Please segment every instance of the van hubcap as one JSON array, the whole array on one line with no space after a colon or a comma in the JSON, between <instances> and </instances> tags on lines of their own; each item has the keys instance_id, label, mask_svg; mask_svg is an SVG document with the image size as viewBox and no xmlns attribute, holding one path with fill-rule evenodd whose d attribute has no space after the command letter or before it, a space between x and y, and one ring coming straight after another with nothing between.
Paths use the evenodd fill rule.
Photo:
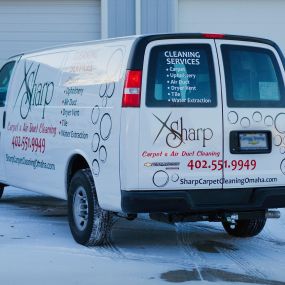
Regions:
<instances>
[{"instance_id":1,"label":"van hubcap","mask_svg":"<svg viewBox=\"0 0 285 285\"><path fill-rule=\"evenodd\" d=\"M80 231L84 231L87 226L88 220L88 204L86 190L81 186L79 187L78 187L73 197L73 215L75 223L77 227Z\"/></svg>"}]
</instances>

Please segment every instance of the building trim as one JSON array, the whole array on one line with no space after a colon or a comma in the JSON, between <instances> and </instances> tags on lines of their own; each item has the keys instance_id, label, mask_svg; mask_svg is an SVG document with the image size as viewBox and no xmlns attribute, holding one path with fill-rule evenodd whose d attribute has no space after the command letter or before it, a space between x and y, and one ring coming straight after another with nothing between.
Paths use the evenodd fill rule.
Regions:
<instances>
[{"instance_id":1,"label":"building trim","mask_svg":"<svg viewBox=\"0 0 285 285\"><path fill-rule=\"evenodd\" d=\"M101 0L101 38L104 39L108 38L109 34L108 29L108 14L109 16L108 9L108 1L110 0Z\"/></svg>"},{"instance_id":2,"label":"building trim","mask_svg":"<svg viewBox=\"0 0 285 285\"><path fill-rule=\"evenodd\" d=\"M173 18L174 16L173 25L173 30L174 32L178 32L178 18L179 4L179 0L173 0L174 4L174 9L173 14L174 12L173 16L174 14Z\"/></svg>"},{"instance_id":3,"label":"building trim","mask_svg":"<svg viewBox=\"0 0 285 285\"><path fill-rule=\"evenodd\" d=\"M142 5L141 0L134 0L136 1L135 4L135 28L136 34L141 34L141 17L142 12L141 5Z\"/></svg>"}]
</instances>

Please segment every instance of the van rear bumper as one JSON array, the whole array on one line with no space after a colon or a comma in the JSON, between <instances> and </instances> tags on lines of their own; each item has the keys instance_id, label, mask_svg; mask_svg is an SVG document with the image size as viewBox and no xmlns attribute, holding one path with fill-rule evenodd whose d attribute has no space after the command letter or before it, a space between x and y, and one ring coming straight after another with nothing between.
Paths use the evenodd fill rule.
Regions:
<instances>
[{"instance_id":1,"label":"van rear bumper","mask_svg":"<svg viewBox=\"0 0 285 285\"><path fill-rule=\"evenodd\" d=\"M229 189L193 190L141 191L121 191L122 197L121 205L124 213L158 213L162 212L167 213L187 213L204 212L227 211L236 211L243 210L247 211L274 208L285 208L285 187L266 188L244 189Z\"/></svg>"}]
</instances>

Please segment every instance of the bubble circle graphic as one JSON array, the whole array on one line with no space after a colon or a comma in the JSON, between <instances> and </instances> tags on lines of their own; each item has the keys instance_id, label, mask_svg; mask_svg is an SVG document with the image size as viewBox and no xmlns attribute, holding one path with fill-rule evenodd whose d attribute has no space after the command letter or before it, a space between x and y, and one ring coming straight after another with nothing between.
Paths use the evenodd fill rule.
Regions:
<instances>
[{"instance_id":1,"label":"bubble circle graphic","mask_svg":"<svg viewBox=\"0 0 285 285\"><path fill-rule=\"evenodd\" d=\"M238 120L238 114L236 112L232 111L228 113L228 121L232 124L236 124Z\"/></svg>"},{"instance_id":2,"label":"bubble circle graphic","mask_svg":"<svg viewBox=\"0 0 285 285\"><path fill-rule=\"evenodd\" d=\"M285 133L285 113L279 113L276 117L274 122L275 128L279 133Z\"/></svg>"},{"instance_id":3,"label":"bubble circle graphic","mask_svg":"<svg viewBox=\"0 0 285 285\"><path fill-rule=\"evenodd\" d=\"M102 99L102 107L106 107L107 105L107 101L108 101L106 96L105 95Z\"/></svg>"},{"instance_id":4,"label":"bubble circle graphic","mask_svg":"<svg viewBox=\"0 0 285 285\"><path fill-rule=\"evenodd\" d=\"M107 113L105 113L102 117L100 123L100 135L102 139L102 140L106 141L109 137L111 133L112 127L112 123L111 116Z\"/></svg>"},{"instance_id":5,"label":"bubble circle graphic","mask_svg":"<svg viewBox=\"0 0 285 285\"><path fill-rule=\"evenodd\" d=\"M253 113L252 117L253 121L257 122L261 122L262 120L262 114L259 112L257 111Z\"/></svg>"},{"instance_id":6,"label":"bubble circle graphic","mask_svg":"<svg viewBox=\"0 0 285 285\"><path fill-rule=\"evenodd\" d=\"M97 104L92 110L91 118L92 122L94 125L97 124L98 120L99 120L100 112L100 108Z\"/></svg>"},{"instance_id":7,"label":"bubble circle graphic","mask_svg":"<svg viewBox=\"0 0 285 285\"><path fill-rule=\"evenodd\" d=\"M283 146L280 147L280 152L281 154L285 154L285 147Z\"/></svg>"},{"instance_id":8,"label":"bubble circle graphic","mask_svg":"<svg viewBox=\"0 0 285 285\"><path fill-rule=\"evenodd\" d=\"M111 98L113 96L115 88L115 84L114 82L109 84L108 85L106 92L106 96L109 98Z\"/></svg>"},{"instance_id":9,"label":"bubble circle graphic","mask_svg":"<svg viewBox=\"0 0 285 285\"><path fill-rule=\"evenodd\" d=\"M101 84L100 87L99 91L99 95L100 97L104 97L106 93L107 89L107 84Z\"/></svg>"},{"instance_id":10,"label":"bubble circle graphic","mask_svg":"<svg viewBox=\"0 0 285 285\"><path fill-rule=\"evenodd\" d=\"M250 125L250 121L247 117L243 117L240 122L240 125L244 128L248 128Z\"/></svg>"},{"instance_id":11,"label":"bubble circle graphic","mask_svg":"<svg viewBox=\"0 0 285 285\"><path fill-rule=\"evenodd\" d=\"M100 137L98 133L94 133L92 140L92 148L93 152L97 152L99 147L100 141Z\"/></svg>"},{"instance_id":12,"label":"bubble circle graphic","mask_svg":"<svg viewBox=\"0 0 285 285\"><path fill-rule=\"evenodd\" d=\"M281 172L285 175L285 160L284 158L281 162L280 167Z\"/></svg>"},{"instance_id":13,"label":"bubble circle graphic","mask_svg":"<svg viewBox=\"0 0 285 285\"><path fill-rule=\"evenodd\" d=\"M120 72L122 66L123 58L123 50L121 49L117 49L112 55L110 58L109 62L107 64L107 73L108 77L110 80L114 80L117 78L119 78Z\"/></svg>"},{"instance_id":14,"label":"bubble circle graphic","mask_svg":"<svg viewBox=\"0 0 285 285\"><path fill-rule=\"evenodd\" d=\"M94 159L92 163L92 171L95 176L99 176L100 171L100 167L99 163L97 159Z\"/></svg>"},{"instance_id":15,"label":"bubble circle graphic","mask_svg":"<svg viewBox=\"0 0 285 285\"><path fill-rule=\"evenodd\" d=\"M172 182L177 182L179 178L179 175L175 173L176 174L172 174L171 178Z\"/></svg>"},{"instance_id":16,"label":"bubble circle graphic","mask_svg":"<svg viewBox=\"0 0 285 285\"><path fill-rule=\"evenodd\" d=\"M270 116L266 116L264 119L264 124L269 127L270 126L272 126L274 122L272 117Z\"/></svg>"},{"instance_id":17,"label":"bubble circle graphic","mask_svg":"<svg viewBox=\"0 0 285 285\"><path fill-rule=\"evenodd\" d=\"M153 176L153 184L157 187L163 187L167 185L169 181L169 176L165 171L161 170L160 170L156 172L155 172Z\"/></svg>"},{"instance_id":18,"label":"bubble circle graphic","mask_svg":"<svg viewBox=\"0 0 285 285\"><path fill-rule=\"evenodd\" d=\"M280 146L282 142L282 140L281 136L277 135L276 135L273 140L274 145L276 146Z\"/></svg>"},{"instance_id":19,"label":"bubble circle graphic","mask_svg":"<svg viewBox=\"0 0 285 285\"><path fill-rule=\"evenodd\" d=\"M100 145L99 154L99 158L102 163L105 163L107 159L107 151L105 146L103 144L101 147Z\"/></svg>"}]
</instances>

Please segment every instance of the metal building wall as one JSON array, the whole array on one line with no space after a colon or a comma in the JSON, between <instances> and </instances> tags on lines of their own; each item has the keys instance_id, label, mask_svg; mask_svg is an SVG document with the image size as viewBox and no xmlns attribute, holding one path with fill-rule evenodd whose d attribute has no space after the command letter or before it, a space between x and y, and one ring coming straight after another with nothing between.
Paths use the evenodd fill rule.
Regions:
<instances>
[{"instance_id":1,"label":"metal building wall","mask_svg":"<svg viewBox=\"0 0 285 285\"><path fill-rule=\"evenodd\" d=\"M141 4L141 34L154 33L161 33L174 32L175 28L175 0L140 0Z\"/></svg>"},{"instance_id":2,"label":"metal building wall","mask_svg":"<svg viewBox=\"0 0 285 285\"><path fill-rule=\"evenodd\" d=\"M177 0L101 0L105 8L106 6L106 12L105 16L107 19L105 32L103 32L103 37L117 37L138 34L173 32L175 31L175 17Z\"/></svg>"},{"instance_id":3,"label":"metal building wall","mask_svg":"<svg viewBox=\"0 0 285 285\"><path fill-rule=\"evenodd\" d=\"M108 0L108 36L109 38L113 37L117 37L130 35L134 35L136 30L135 27L135 6L136 0Z\"/></svg>"}]
</instances>

